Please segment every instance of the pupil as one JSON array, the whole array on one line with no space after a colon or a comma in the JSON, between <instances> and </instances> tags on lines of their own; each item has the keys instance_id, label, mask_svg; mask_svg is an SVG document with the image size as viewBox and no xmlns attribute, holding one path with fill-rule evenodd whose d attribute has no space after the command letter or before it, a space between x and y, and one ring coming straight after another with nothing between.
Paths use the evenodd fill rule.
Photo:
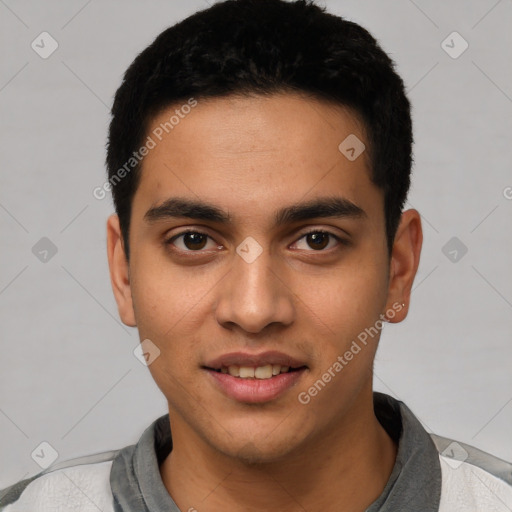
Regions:
<instances>
[{"instance_id":1,"label":"pupil","mask_svg":"<svg viewBox=\"0 0 512 512\"><path fill-rule=\"evenodd\" d=\"M187 233L184 237L184 243L188 249L200 249L204 247L205 243L205 236L201 234L195 233Z\"/></svg>"},{"instance_id":2,"label":"pupil","mask_svg":"<svg viewBox=\"0 0 512 512\"><path fill-rule=\"evenodd\" d=\"M315 249L322 249L326 247L328 243L328 235L325 233L312 233L308 234L308 243L312 242ZM323 239L323 244L322 241L322 237Z\"/></svg>"}]
</instances>

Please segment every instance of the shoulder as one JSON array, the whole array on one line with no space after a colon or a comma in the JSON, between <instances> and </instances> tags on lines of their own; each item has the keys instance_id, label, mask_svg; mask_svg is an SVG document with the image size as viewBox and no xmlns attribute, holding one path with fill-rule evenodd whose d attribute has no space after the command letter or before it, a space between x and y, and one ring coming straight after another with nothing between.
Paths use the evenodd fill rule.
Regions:
<instances>
[{"instance_id":1,"label":"shoulder","mask_svg":"<svg viewBox=\"0 0 512 512\"><path fill-rule=\"evenodd\" d=\"M32 477L18 482L0 491L0 512L50 512L74 510L79 510L83 512L96 512L100 509L104 512L113 512L113 499L110 484L110 471L113 460L119 451L115 450L73 459L54 465Z\"/></svg>"},{"instance_id":2,"label":"shoulder","mask_svg":"<svg viewBox=\"0 0 512 512\"><path fill-rule=\"evenodd\" d=\"M467 444L458 442L447 438L431 434L432 439L438 450L442 476L441 500L439 512L460 512L485 510L485 512L512 510L512 464Z\"/></svg>"}]
</instances>

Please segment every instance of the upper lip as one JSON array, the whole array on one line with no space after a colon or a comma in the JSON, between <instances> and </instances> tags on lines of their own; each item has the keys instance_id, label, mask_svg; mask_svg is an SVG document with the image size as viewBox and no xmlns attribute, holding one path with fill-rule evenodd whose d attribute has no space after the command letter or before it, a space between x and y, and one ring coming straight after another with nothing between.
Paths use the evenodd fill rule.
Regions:
<instances>
[{"instance_id":1,"label":"upper lip","mask_svg":"<svg viewBox=\"0 0 512 512\"><path fill-rule=\"evenodd\" d=\"M236 366L257 367L264 366L269 364L285 366L296 368L306 366L305 362L284 353L277 351L266 351L260 353L254 354L243 352L235 352L224 354L206 362L203 367L219 370L223 367Z\"/></svg>"}]
</instances>

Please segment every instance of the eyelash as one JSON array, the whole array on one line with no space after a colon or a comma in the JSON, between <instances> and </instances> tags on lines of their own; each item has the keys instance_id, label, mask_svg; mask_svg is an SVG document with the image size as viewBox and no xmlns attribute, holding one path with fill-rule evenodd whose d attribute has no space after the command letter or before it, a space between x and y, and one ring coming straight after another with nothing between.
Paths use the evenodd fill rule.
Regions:
<instances>
[{"instance_id":1,"label":"eyelash","mask_svg":"<svg viewBox=\"0 0 512 512\"><path fill-rule=\"evenodd\" d=\"M322 234L327 235L335 239L339 244L344 245L349 245L348 241L341 238L333 233L332 232L320 229L313 229L308 231L301 233L300 237L296 240L298 241L310 234ZM183 231L165 240L164 243L167 246L172 246L174 241L179 238L185 235L190 233L195 234L202 235L212 239L207 233L200 232L195 230L189 229L190 230ZM198 251L191 250L173 249L174 251L182 253L199 253L206 252L203 250L196 250ZM326 250L324 249L316 251L312 249L310 252L316 253L328 252L329 249Z\"/></svg>"}]
</instances>

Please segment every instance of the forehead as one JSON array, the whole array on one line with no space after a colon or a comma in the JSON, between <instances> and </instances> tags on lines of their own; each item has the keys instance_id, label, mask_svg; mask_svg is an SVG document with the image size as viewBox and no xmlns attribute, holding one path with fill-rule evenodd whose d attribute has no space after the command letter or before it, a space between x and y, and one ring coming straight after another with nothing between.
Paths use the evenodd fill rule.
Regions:
<instances>
[{"instance_id":1,"label":"forehead","mask_svg":"<svg viewBox=\"0 0 512 512\"><path fill-rule=\"evenodd\" d=\"M327 194L342 196L361 206L365 204L369 210L382 208L382 194L370 180L369 157L364 148L366 141L363 125L356 115L347 108L293 94L278 94L270 96L227 97L204 100L198 99L195 107L185 108L187 102L169 107L153 118L147 134L154 142L154 146L144 158L139 186L134 199L133 214L142 217L147 209L165 201L171 196L189 197L216 204L240 217L244 215L253 219L269 216L279 207Z\"/></svg>"}]
</instances>

